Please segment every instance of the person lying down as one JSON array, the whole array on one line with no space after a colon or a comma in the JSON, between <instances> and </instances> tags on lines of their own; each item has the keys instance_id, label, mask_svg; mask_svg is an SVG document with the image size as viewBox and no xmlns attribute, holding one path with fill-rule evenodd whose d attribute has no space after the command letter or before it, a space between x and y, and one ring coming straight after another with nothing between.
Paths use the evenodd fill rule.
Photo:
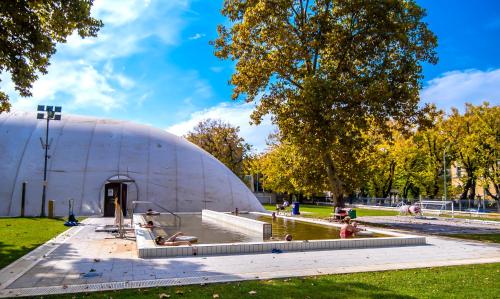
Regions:
<instances>
[{"instance_id":1,"label":"person lying down","mask_svg":"<svg viewBox=\"0 0 500 299\"><path fill-rule=\"evenodd\" d=\"M179 237L185 235L181 232L178 232L168 238L161 236L156 237L155 242L157 245L164 246L180 246L185 245L190 246L192 242L180 240L175 240Z\"/></svg>"}]
</instances>

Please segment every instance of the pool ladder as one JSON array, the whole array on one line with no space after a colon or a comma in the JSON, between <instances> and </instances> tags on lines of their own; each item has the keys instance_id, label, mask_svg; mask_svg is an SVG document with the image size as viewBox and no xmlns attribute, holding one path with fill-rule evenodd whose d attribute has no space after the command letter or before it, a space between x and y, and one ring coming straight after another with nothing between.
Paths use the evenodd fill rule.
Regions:
<instances>
[{"instance_id":1,"label":"pool ladder","mask_svg":"<svg viewBox=\"0 0 500 299\"><path fill-rule=\"evenodd\" d=\"M176 227L180 227L181 225L181 217L173 212L163 207L157 203L156 202L152 202L152 203L166 212L174 216L174 224Z\"/></svg>"}]
</instances>

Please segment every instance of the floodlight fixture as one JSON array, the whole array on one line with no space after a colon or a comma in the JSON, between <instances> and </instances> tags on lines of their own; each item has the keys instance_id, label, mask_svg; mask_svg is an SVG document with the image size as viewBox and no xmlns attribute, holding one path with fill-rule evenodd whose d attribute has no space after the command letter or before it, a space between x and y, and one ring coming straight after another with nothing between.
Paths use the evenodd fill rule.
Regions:
<instances>
[{"instance_id":1,"label":"floodlight fixture","mask_svg":"<svg viewBox=\"0 0 500 299\"><path fill-rule=\"evenodd\" d=\"M49 126L50 120L61 120L61 116L62 106L52 106L38 105L37 110L38 111L37 115L37 119L46 119L46 129L45 140L41 139L42 147L45 151L44 160L44 171L43 182L42 199L42 203L40 217L45 217L46 188L48 184L47 179L47 164L49 156L48 154L48 150L50 146L49 141Z\"/></svg>"}]
</instances>

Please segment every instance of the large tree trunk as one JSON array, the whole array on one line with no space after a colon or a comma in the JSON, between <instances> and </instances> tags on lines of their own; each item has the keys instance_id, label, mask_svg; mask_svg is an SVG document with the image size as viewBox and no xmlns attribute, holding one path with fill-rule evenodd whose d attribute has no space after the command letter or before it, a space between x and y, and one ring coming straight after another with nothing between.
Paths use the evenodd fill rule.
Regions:
<instances>
[{"instance_id":1,"label":"large tree trunk","mask_svg":"<svg viewBox=\"0 0 500 299\"><path fill-rule=\"evenodd\" d=\"M436 198L439 191L439 187L440 183L439 174L440 170L436 168L434 176L434 180L433 184L431 188L431 192L427 195L431 197L430 198L434 199Z\"/></svg>"},{"instance_id":2,"label":"large tree trunk","mask_svg":"<svg viewBox=\"0 0 500 299\"><path fill-rule=\"evenodd\" d=\"M471 187L472 183L471 185L471 179L469 176L469 179L468 177L462 193L460 197L460 199L467 199L468 192Z\"/></svg>"},{"instance_id":3,"label":"large tree trunk","mask_svg":"<svg viewBox=\"0 0 500 299\"><path fill-rule=\"evenodd\" d=\"M497 205L497 212L500 213L500 187L498 184L494 184L494 189L495 187L496 194L492 194L488 188L485 189L487 195L494 199Z\"/></svg>"},{"instance_id":4,"label":"large tree trunk","mask_svg":"<svg viewBox=\"0 0 500 299\"><path fill-rule=\"evenodd\" d=\"M386 183L384 184L384 188L382 196L383 198L387 198L389 196L392 189L393 182L396 163L393 161L391 161L390 165L389 176Z\"/></svg>"},{"instance_id":5,"label":"large tree trunk","mask_svg":"<svg viewBox=\"0 0 500 299\"><path fill-rule=\"evenodd\" d=\"M344 200L343 193L342 182L339 178L337 173L332 159L330 155L327 153L323 155L323 160L327 172L328 182L331 190L333 194L334 204L335 207L344 207Z\"/></svg>"},{"instance_id":6,"label":"large tree trunk","mask_svg":"<svg viewBox=\"0 0 500 299\"><path fill-rule=\"evenodd\" d=\"M471 186L470 190L471 192L469 194L469 199L474 200L476 196L475 191L476 193L476 183L475 179L471 179Z\"/></svg>"}]
</instances>

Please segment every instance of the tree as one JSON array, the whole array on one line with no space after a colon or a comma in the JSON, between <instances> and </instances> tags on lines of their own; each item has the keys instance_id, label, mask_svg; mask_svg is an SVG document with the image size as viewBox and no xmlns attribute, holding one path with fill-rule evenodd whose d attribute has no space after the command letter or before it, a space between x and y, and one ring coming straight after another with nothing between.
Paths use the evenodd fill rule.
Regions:
<instances>
[{"instance_id":1,"label":"tree","mask_svg":"<svg viewBox=\"0 0 500 299\"><path fill-rule=\"evenodd\" d=\"M265 189L281 193L310 195L322 193L327 187L325 174L320 165L315 164L318 160L310 159L300 154L300 148L291 144L285 143L278 143L271 146L259 159L259 166L260 172L263 176L263 185Z\"/></svg>"},{"instance_id":2,"label":"tree","mask_svg":"<svg viewBox=\"0 0 500 299\"><path fill-rule=\"evenodd\" d=\"M414 141L421 158L420 160L423 167L419 169L420 184L422 188L422 194L429 198L438 198L440 193L443 192L442 186L444 181L443 172L444 164L443 155L446 155L446 159L448 166L454 159L454 149L452 141L449 137L449 132L446 126L445 114L443 110L439 110L434 106L430 106L419 120L420 124L414 137Z\"/></svg>"},{"instance_id":3,"label":"tree","mask_svg":"<svg viewBox=\"0 0 500 299\"><path fill-rule=\"evenodd\" d=\"M336 205L343 205L343 195L352 191L351 179L360 170L353 166L363 145L362 132L366 131L369 120L374 120L382 127L389 119L410 122L416 114L421 84L421 66L423 62L435 63L436 38L422 21L426 13L413 0L375 1L337 0L224 0L222 14L228 17L231 25L218 27L219 37L215 41L216 54L219 58L236 60L236 68L230 82L234 85L232 99L244 98L248 102L260 99L252 116L253 121L258 124L264 115L272 113L272 120L279 128L284 141L300 148L300 155L317 160L328 180L328 187L333 193Z\"/></svg>"},{"instance_id":4,"label":"tree","mask_svg":"<svg viewBox=\"0 0 500 299\"><path fill-rule=\"evenodd\" d=\"M40 0L36 1L22 0L18 1L0 1L0 73L9 72L15 87L21 96L26 97L31 96L31 87L40 74L46 74L50 58L56 51L56 43L64 43L69 35L76 30L82 38L95 36L102 25L101 21L90 17L90 10L94 0ZM8 96L0 90L0 112L9 110L10 106Z\"/></svg>"},{"instance_id":5,"label":"tree","mask_svg":"<svg viewBox=\"0 0 500 299\"><path fill-rule=\"evenodd\" d=\"M500 107L496 106L490 107L488 103L483 103L482 105L476 106L467 103L465 112L462 116L457 109L453 109L451 116L447 119L448 135L453 142L456 154L457 162L465 171L466 175L461 178L464 182L462 192L461 199L475 199L476 193L476 186L481 186L487 195L499 203L500 185L499 155L500 149Z\"/></svg>"},{"instance_id":6,"label":"tree","mask_svg":"<svg viewBox=\"0 0 500 299\"><path fill-rule=\"evenodd\" d=\"M212 155L224 164L238 176L242 178L244 174L244 161L249 154L251 149L251 146L245 142L243 138L239 136L239 128L223 122L220 120L207 119L200 122L194 127L193 131L189 132L184 138L197 145Z\"/></svg>"},{"instance_id":7,"label":"tree","mask_svg":"<svg viewBox=\"0 0 500 299\"><path fill-rule=\"evenodd\" d=\"M489 103L485 103L478 107L468 106L468 110L478 118L478 120L475 124L480 135L480 141L478 148L480 156L478 171L478 176L487 195L497 202L497 211L500 212L500 106L489 107Z\"/></svg>"}]
</instances>

